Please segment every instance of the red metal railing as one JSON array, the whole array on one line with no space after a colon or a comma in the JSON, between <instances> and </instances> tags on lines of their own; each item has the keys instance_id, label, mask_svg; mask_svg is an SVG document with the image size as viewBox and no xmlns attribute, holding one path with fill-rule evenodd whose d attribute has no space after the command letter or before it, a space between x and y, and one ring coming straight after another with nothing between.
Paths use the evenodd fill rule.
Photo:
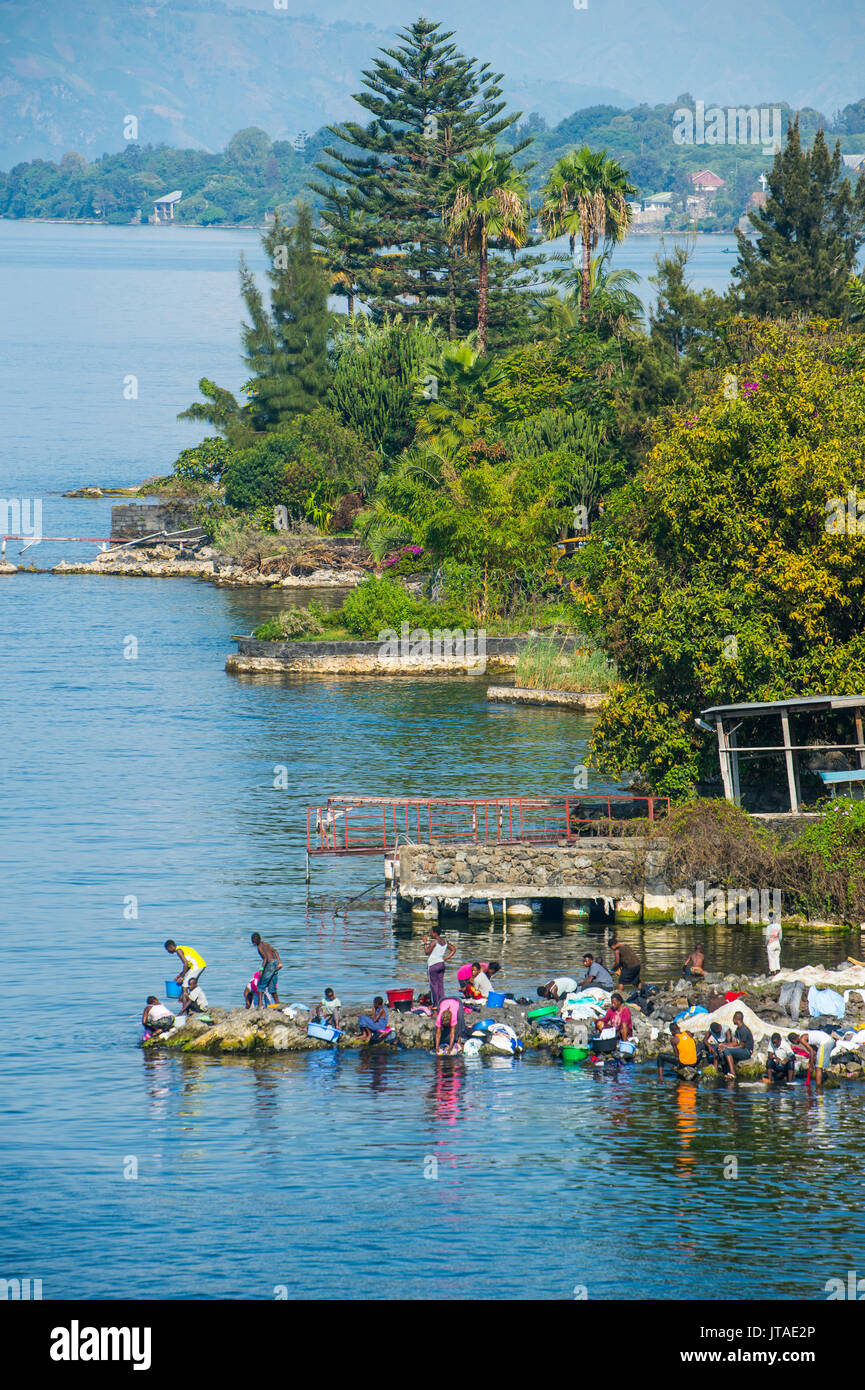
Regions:
<instances>
[{"instance_id":1,"label":"red metal railing","mask_svg":"<svg viewBox=\"0 0 865 1390\"><path fill-rule=\"evenodd\" d=\"M401 842L429 843L438 840L505 844L521 842L551 843L580 837L580 826L611 834L613 825L638 816L653 821L658 814L669 814L669 797L589 794L545 797L431 798L330 797L325 806L307 808L307 848L310 855L348 855L381 854L395 851ZM615 814L628 808L632 815ZM596 814L582 814L588 809Z\"/></svg>"}]
</instances>

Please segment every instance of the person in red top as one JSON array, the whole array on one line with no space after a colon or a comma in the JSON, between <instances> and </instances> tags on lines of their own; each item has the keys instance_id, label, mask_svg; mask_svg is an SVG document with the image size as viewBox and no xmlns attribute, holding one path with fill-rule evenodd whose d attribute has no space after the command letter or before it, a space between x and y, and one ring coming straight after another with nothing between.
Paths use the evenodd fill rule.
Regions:
<instances>
[{"instance_id":1,"label":"person in red top","mask_svg":"<svg viewBox=\"0 0 865 1390\"><path fill-rule=\"evenodd\" d=\"M629 1040L633 1033L632 1016L628 1007L624 1004L622 995L616 992L611 995L611 1006L600 1021L599 1029L615 1028L617 1039L624 1041Z\"/></svg>"}]
</instances>

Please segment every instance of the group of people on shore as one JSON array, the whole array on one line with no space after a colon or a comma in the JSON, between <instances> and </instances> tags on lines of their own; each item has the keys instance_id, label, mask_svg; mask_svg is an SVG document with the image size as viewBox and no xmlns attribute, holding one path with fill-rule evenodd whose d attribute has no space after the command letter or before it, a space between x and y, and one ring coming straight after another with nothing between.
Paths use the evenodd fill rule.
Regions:
<instances>
[{"instance_id":1,"label":"group of people on shore","mask_svg":"<svg viewBox=\"0 0 865 1390\"><path fill-rule=\"evenodd\" d=\"M612 992L617 982L613 977L618 974L618 984L634 991L639 989L642 965L639 955L628 943L616 941L610 944L614 957L610 970L591 953L586 952L583 957L584 977L579 981L569 976L555 978L538 988L539 997L554 1000L564 999L567 995L596 987Z\"/></svg>"},{"instance_id":2,"label":"group of people on shore","mask_svg":"<svg viewBox=\"0 0 865 1390\"><path fill-rule=\"evenodd\" d=\"M538 997L557 1002L591 989L610 994L607 1009L595 1021L591 1049L597 1053L611 1052L633 1039L633 1016L617 984L639 990L642 963L636 951L627 942L611 942L613 961L609 968L589 951L583 954L583 977L557 976L537 988ZM430 989L429 997L418 1002L435 1017L435 1048L450 1053L459 1049L468 1033L465 1006L484 1005L492 991L492 981L502 968L498 961L477 960L464 963L457 972L458 991L446 994L445 971L457 950L437 925L423 939ZM658 1074L662 1079L664 1064L695 1068L712 1063L724 1077L735 1079L737 1062L750 1060L755 1050L754 1035L739 1010L726 1032L716 1021L699 1041L675 1020L670 1026L671 1051L658 1054ZM167 939L163 946L180 964L174 983L180 988L179 1005L175 1013L155 995L148 996L141 1020L146 1036L170 1030L187 1013L203 1014L208 1004L200 982L207 961L195 948ZM788 1083L803 1066L821 1085L825 1067L838 1041L820 1029L787 1035L772 1034L765 1079ZM245 1007L281 1007L277 977L283 965L278 950L254 931L250 937L261 963L243 990ZM388 1040L393 1033L383 996L376 995L370 1013L361 1014L358 1021L364 1043ZM314 1022L340 1027L341 1001L329 986L309 1015ZM683 963L682 975L700 978L705 975L705 952L697 943ZM767 942L777 971L781 928Z\"/></svg>"},{"instance_id":3,"label":"group of people on shore","mask_svg":"<svg viewBox=\"0 0 865 1390\"><path fill-rule=\"evenodd\" d=\"M699 1043L694 1035L674 1021L670 1025L670 1035L674 1053L660 1052L657 1057L658 1076L663 1079L663 1068L665 1063L679 1067L697 1067L701 1065L714 1065L723 1076L736 1079L736 1062L749 1060L753 1054L755 1045L753 1034L745 1022L744 1014L738 1010L733 1016L733 1027L723 1030L719 1023L713 1023Z\"/></svg>"},{"instance_id":4,"label":"group of people on shore","mask_svg":"<svg viewBox=\"0 0 865 1390\"><path fill-rule=\"evenodd\" d=\"M207 1007L207 1000L201 985L201 978L206 968L206 960L194 947L177 944L172 938L164 942L164 949L179 961L180 967L173 981L181 990L178 1008L174 1012L155 995L148 995L141 1019L145 1037L171 1030L179 1019L191 1013L203 1014ZM261 959L261 965L244 989L245 1007L259 1006L280 1007L277 985L277 977L282 965L278 950L271 944L263 940L258 932L253 932L250 938Z\"/></svg>"},{"instance_id":5,"label":"group of people on shore","mask_svg":"<svg viewBox=\"0 0 865 1390\"><path fill-rule=\"evenodd\" d=\"M537 994L542 999L559 1002L587 991L601 992L608 995L605 1011L600 1012L591 1025L590 1049L594 1059L601 1059L608 1054L632 1054L634 1038L633 1017L623 994L616 986L615 975L632 990L629 999L640 988L641 962L635 950L626 943L617 941L610 944L615 957L610 969L590 952L583 954L583 976L581 980L568 976L559 976L538 987Z\"/></svg>"},{"instance_id":6,"label":"group of people on shore","mask_svg":"<svg viewBox=\"0 0 865 1390\"><path fill-rule=\"evenodd\" d=\"M714 1022L699 1040L675 1021L669 1026L674 1053L658 1054L658 1075L662 1078L664 1064L696 1068L713 1065L725 1079L735 1079L737 1062L750 1060L755 1050L754 1035L745 1022L743 1012L737 1011L733 1017L733 1027L724 1030L720 1023ZM763 1080L785 1084L793 1082L797 1073L806 1070L809 1081L813 1074L817 1086L823 1085L824 1070L839 1044L837 1038L820 1028L797 1032L790 1032L785 1039L778 1031L771 1035Z\"/></svg>"}]
</instances>

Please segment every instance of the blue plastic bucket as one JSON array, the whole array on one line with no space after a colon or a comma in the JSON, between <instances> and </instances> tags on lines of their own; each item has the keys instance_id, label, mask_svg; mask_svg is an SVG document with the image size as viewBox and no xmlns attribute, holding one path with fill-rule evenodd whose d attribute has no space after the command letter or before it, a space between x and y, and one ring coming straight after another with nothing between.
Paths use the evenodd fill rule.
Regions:
<instances>
[{"instance_id":1,"label":"blue plastic bucket","mask_svg":"<svg viewBox=\"0 0 865 1390\"><path fill-rule=\"evenodd\" d=\"M341 1030L329 1025L321 1024L312 1020L308 1023L307 1036L329 1042L336 1042L341 1035Z\"/></svg>"},{"instance_id":2,"label":"blue plastic bucket","mask_svg":"<svg viewBox=\"0 0 865 1390\"><path fill-rule=\"evenodd\" d=\"M182 995L182 988L174 979L165 981L165 993L167 998L179 999Z\"/></svg>"},{"instance_id":3,"label":"blue plastic bucket","mask_svg":"<svg viewBox=\"0 0 865 1390\"><path fill-rule=\"evenodd\" d=\"M486 1003L488 1007L503 1007L505 1000L505 994L501 992L490 991L487 996Z\"/></svg>"}]
</instances>

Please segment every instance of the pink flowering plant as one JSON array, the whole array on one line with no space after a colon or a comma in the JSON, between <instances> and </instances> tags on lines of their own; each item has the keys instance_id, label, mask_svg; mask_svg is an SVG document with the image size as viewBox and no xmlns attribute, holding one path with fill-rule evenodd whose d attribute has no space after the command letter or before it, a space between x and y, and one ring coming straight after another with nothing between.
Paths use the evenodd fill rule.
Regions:
<instances>
[{"instance_id":1,"label":"pink flowering plant","mask_svg":"<svg viewBox=\"0 0 865 1390\"><path fill-rule=\"evenodd\" d=\"M422 572L429 567L429 557L424 547L414 544L408 544L395 551L391 552L382 562L382 572L392 576L397 574L408 575Z\"/></svg>"}]
</instances>

